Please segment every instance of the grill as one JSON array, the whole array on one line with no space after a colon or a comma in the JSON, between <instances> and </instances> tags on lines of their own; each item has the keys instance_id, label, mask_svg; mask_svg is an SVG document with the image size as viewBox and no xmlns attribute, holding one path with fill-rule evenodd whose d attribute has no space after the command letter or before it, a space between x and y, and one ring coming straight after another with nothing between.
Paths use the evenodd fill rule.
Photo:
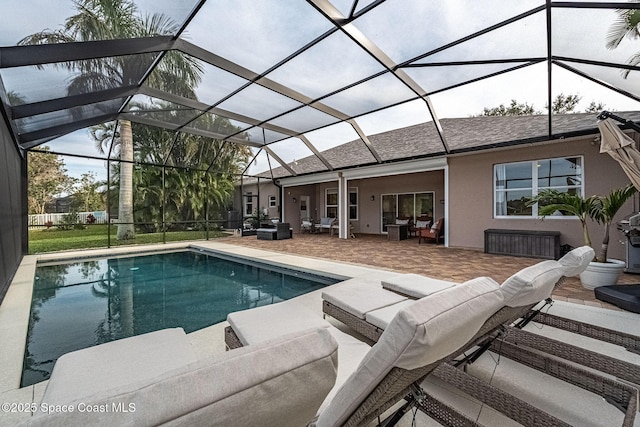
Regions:
<instances>
[{"instance_id":1,"label":"grill","mask_svg":"<svg viewBox=\"0 0 640 427\"><path fill-rule=\"evenodd\" d=\"M622 221L618 224L618 228L624 233L627 238L626 253L626 268L624 272L640 274L640 213L631 215L628 220Z\"/></svg>"}]
</instances>

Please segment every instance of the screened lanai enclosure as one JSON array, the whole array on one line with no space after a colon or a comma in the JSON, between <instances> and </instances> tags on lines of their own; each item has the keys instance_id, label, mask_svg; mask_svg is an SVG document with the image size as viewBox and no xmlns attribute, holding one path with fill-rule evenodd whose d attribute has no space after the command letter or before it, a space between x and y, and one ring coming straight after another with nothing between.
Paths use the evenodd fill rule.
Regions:
<instances>
[{"instance_id":1,"label":"screened lanai enclosure","mask_svg":"<svg viewBox=\"0 0 640 427\"><path fill-rule=\"evenodd\" d=\"M133 233L179 228L207 231L221 225L238 181L258 176L270 180L422 158L447 156L485 147L488 143L471 128L447 132L440 120L481 115L484 108L523 102L544 118L542 129L533 138L551 140L593 132L595 121L558 122L552 104L558 95L580 94L583 110L595 112L600 105L614 111L638 111L640 46L638 38L640 2L509 0L470 1L376 0L263 0L259 1L165 0L60 0L55 2L28 0L4 5L0 19L0 96L2 103L0 174L0 290L6 288L28 246L28 189L38 183L30 182L27 164L34 155L61 158L68 175L90 174L101 190L103 210L118 223L118 239L128 239ZM421 123L426 136L407 150L387 149L369 136ZM493 146L532 143L532 138L518 138L496 127L490 140ZM351 141L348 156L329 156L327 151Z\"/></svg>"}]
</instances>

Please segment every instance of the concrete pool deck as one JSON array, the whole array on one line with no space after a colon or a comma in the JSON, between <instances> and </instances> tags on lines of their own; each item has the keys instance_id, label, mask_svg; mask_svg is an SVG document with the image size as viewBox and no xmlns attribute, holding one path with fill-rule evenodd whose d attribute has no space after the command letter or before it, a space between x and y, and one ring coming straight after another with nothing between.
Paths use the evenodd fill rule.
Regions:
<instances>
[{"instance_id":1,"label":"concrete pool deck","mask_svg":"<svg viewBox=\"0 0 640 427\"><path fill-rule=\"evenodd\" d=\"M381 279L395 275L397 271L358 264L297 255L234 244L233 240L186 242L138 247L120 247L107 250L88 250L29 256L24 258L0 308L0 399L1 403L40 403L47 381L23 388L19 388L36 264L39 261L121 255L152 251L165 251L190 247L207 249L277 264L290 265L296 268L349 277L376 287ZM618 425L623 413L603 402L601 398L492 354L487 354L471 367L470 372L481 378L492 379L492 383L574 425ZM569 303L560 301L552 307L551 311L573 317L585 317L614 329L640 335L640 316L622 311ZM428 379L423 386L429 391L485 425L515 425L512 421L454 389L433 379ZM623 350L619 347L606 345L545 326L529 325L533 330L635 363L640 365L640 356ZM227 323L223 322L188 334L192 344L200 356L225 352L223 331ZM321 289L289 300L321 314ZM0 413L0 426L13 425L29 418L29 413ZM416 425L427 426L438 424L418 412ZM400 425L410 425L412 416L407 414ZM328 319L334 324L347 332L349 331L334 319ZM634 424L640 426L640 419Z\"/></svg>"}]
</instances>

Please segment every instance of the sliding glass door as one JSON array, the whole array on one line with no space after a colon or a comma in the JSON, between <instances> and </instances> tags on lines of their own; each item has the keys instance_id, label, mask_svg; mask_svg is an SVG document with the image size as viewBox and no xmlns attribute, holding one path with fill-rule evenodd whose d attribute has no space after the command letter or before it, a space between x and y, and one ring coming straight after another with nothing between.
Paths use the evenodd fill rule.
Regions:
<instances>
[{"instance_id":1,"label":"sliding glass door","mask_svg":"<svg viewBox=\"0 0 640 427\"><path fill-rule=\"evenodd\" d=\"M421 192L419 193L403 193L382 195L381 218L382 230L383 234L387 232L387 225L396 223L396 218L410 218L414 220L418 217L423 216L433 217L434 205L434 192Z\"/></svg>"}]
</instances>

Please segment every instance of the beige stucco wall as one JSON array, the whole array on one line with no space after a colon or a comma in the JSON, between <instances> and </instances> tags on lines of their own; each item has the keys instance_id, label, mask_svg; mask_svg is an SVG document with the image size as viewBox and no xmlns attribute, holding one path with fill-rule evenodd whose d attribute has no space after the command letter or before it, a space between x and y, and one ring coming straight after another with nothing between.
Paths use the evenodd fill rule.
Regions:
<instances>
[{"instance_id":1,"label":"beige stucco wall","mask_svg":"<svg viewBox=\"0 0 640 427\"><path fill-rule=\"evenodd\" d=\"M348 188L357 188L358 194L358 219L351 221L354 233L375 234L381 234L381 195L391 193L434 192L434 211L436 217L444 216L444 171L435 171L364 179L348 180ZM284 192L284 219L292 225L294 231L298 231L301 220L298 203L292 203L294 196L298 202L301 197L306 195L310 196L310 213L315 222L325 215L325 190L338 187L338 181L332 181L312 185L285 187ZM370 200L373 195L375 200Z\"/></svg>"},{"instance_id":2,"label":"beige stucco wall","mask_svg":"<svg viewBox=\"0 0 640 427\"><path fill-rule=\"evenodd\" d=\"M244 185L242 189L244 194L250 192L254 195L259 195L259 197L254 199L254 210L257 208L267 208L269 218L280 218L280 208L281 204L280 197L280 189L269 180L265 180L259 184ZM240 189L238 186L234 199L234 207L240 208L243 219L248 216L244 214L244 200L241 199ZM276 207L269 207L269 196L276 196Z\"/></svg>"},{"instance_id":3,"label":"beige stucco wall","mask_svg":"<svg viewBox=\"0 0 640 427\"><path fill-rule=\"evenodd\" d=\"M543 221L531 218L515 218L493 219L493 165L501 163L580 155L584 156L584 169L585 195L606 194L611 190L627 184L629 180L620 167L609 155L599 153L599 144L592 144L593 137L576 141L561 141L551 144L525 147L453 157L449 159L449 181L450 185L449 206L449 246L484 249L484 230L490 228L536 230L555 230L561 232L561 244L569 244L575 247L583 244L580 224L577 219L548 218ZM625 260L624 236L612 225L609 256ZM596 224L590 224L590 233L594 246L600 244L602 237L602 228ZM617 220L637 209L637 196L620 210Z\"/></svg>"}]
</instances>

